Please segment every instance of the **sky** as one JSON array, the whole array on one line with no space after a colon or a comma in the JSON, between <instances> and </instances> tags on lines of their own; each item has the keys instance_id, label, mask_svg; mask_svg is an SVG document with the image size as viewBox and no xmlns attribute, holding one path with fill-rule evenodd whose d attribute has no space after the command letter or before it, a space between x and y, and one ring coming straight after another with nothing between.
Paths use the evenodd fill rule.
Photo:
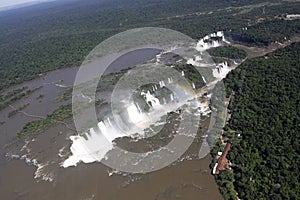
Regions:
<instances>
[{"instance_id":1,"label":"sky","mask_svg":"<svg viewBox=\"0 0 300 200\"><path fill-rule=\"evenodd\" d=\"M46 1L48 0L0 0L0 7L1 11L3 9L10 8L16 6L17 6L28 3L33 3Z\"/></svg>"}]
</instances>

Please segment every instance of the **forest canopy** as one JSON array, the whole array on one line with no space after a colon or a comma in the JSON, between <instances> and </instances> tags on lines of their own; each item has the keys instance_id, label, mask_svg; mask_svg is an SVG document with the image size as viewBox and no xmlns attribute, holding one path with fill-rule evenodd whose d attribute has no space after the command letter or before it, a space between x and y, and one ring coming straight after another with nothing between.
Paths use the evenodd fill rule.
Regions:
<instances>
[{"instance_id":1,"label":"forest canopy","mask_svg":"<svg viewBox=\"0 0 300 200\"><path fill-rule=\"evenodd\" d=\"M274 0L266 2L261 0L249 1L238 1L230 0L226 1L208 0L113 0L106 1L90 0L88 1L59 1L47 3L15 10L0 12L0 91L6 88L35 78L40 74L53 70L66 67L79 66L86 56L94 47L105 39L119 32L138 27L159 27L170 28L185 33L196 40L215 31L223 30L228 37L254 45L267 45L275 41L283 42L300 33L300 20L287 20L277 18L287 13L297 13L299 9L299 2L292 2ZM243 27L248 27L247 31Z\"/></svg>"},{"instance_id":2,"label":"forest canopy","mask_svg":"<svg viewBox=\"0 0 300 200\"><path fill-rule=\"evenodd\" d=\"M221 187L221 191L225 199L234 199L235 193L231 191L233 189L238 193L238 197L242 199L268 199L272 200L287 199L300 199L300 191L295 188L300 188L300 169L299 165L300 161L300 82L300 43L295 43L285 48L281 49L262 57L249 59L236 69L229 73L224 82L228 95L234 91L234 97L230 104L229 108L232 114L231 119L225 129L228 140L234 144L229 154L229 159L232 163L233 171L228 171L217 177L217 181ZM236 139L240 133L241 140ZM225 187L225 185L230 185L230 187Z\"/></svg>"}]
</instances>

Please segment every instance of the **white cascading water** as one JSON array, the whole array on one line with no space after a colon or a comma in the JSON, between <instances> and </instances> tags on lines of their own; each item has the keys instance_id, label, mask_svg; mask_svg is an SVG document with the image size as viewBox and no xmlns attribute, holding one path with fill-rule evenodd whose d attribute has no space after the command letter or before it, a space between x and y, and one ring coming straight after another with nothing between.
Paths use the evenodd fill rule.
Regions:
<instances>
[{"instance_id":1,"label":"white cascading water","mask_svg":"<svg viewBox=\"0 0 300 200\"><path fill-rule=\"evenodd\" d=\"M171 102L175 101L174 100L174 96L175 95L171 94L170 95Z\"/></svg>"},{"instance_id":2,"label":"white cascading water","mask_svg":"<svg viewBox=\"0 0 300 200\"><path fill-rule=\"evenodd\" d=\"M151 91L147 91L147 93L141 92L141 95L145 97L145 101L149 104L149 102L151 107L155 107L160 105L159 99L153 96L150 92Z\"/></svg>"},{"instance_id":3,"label":"white cascading water","mask_svg":"<svg viewBox=\"0 0 300 200\"><path fill-rule=\"evenodd\" d=\"M160 81L159 83L161 88L166 86L164 81Z\"/></svg>"},{"instance_id":4,"label":"white cascading water","mask_svg":"<svg viewBox=\"0 0 300 200\"><path fill-rule=\"evenodd\" d=\"M137 104L132 103L128 108L127 106L127 111L129 118L132 123L137 123L141 121L142 119L143 121L143 114L141 113L136 105Z\"/></svg>"},{"instance_id":5,"label":"white cascading water","mask_svg":"<svg viewBox=\"0 0 300 200\"><path fill-rule=\"evenodd\" d=\"M226 77L226 75L233 69L229 67L227 62L225 60L225 62L218 64L216 68L214 69L213 70L213 76L218 79L222 79Z\"/></svg>"},{"instance_id":6,"label":"white cascading water","mask_svg":"<svg viewBox=\"0 0 300 200\"><path fill-rule=\"evenodd\" d=\"M194 83L192 83L192 88L195 89L196 89L196 87Z\"/></svg>"},{"instance_id":7,"label":"white cascading water","mask_svg":"<svg viewBox=\"0 0 300 200\"><path fill-rule=\"evenodd\" d=\"M153 85L155 86L152 86L152 91L154 92L158 90L157 85Z\"/></svg>"},{"instance_id":8,"label":"white cascading water","mask_svg":"<svg viewBox=\"0 0 300 200\"><path fill-rule=\"evenodd\" d=\"M184 71L181 71L182 76L186 76L185 75Z\"/></svg>"},{"instance_id":9,"label":"white cascading water","mask_svg":"<svg viewBox=\"0 0 300 200\"><path fill-rule=\"evenodd\" d=\"M107 152L113 148L113 143L108 140L100 131L96 131L92 128L91 130L90 128L89 134L84 134L87 138L79 136L80 135L70 137L72 144L71 148L70 148L72 155L61 164L64 168L72 166L76 166L79 162L90 163L97 161L101 161L101 159L105 156ZM88 149L86 148L88 145ZM101 149L98 148L100 147Z\"/></svg>"},{"instance_id":10,"label":"white cascading water","mask_svg":"<svg viewBox=\"0 0 300 200\"><path fill-rule=\"evenodd\" d=\"M100 162L110 150L114 149L114 145L113 141L117 138L139 134L140 138L144 136L144 130L154 124L160 121L161 117L185 104L191 97L188 92L175 87L176 95L176 101L173 93L170 94L170 99L167 101L165 97L161 98L164 106L160 105L160 100L149 91L140 93L144 97L145 101L152 109L148 112L143 112L137 103L132 102L125 106L125 111L113 116L115 118L107 118L99 122L96 128L92 128L87 132L80 135L69 137L72 141L71 151L72 155L61 164L65 168L72 166L76 166L79 162L89 163L96 162ZM126 132L120 129L121 126L127 127ZM159 82L164 86L164 80ZM156 84L153 89L157 90ZM170 77L171 82L174 80ZM205 110L210 108L208 106Z\"/></svg>"},{"instance_id":11,"label":"white cascading water","mask_svg":"<svg viewBox=\"0 0 300 200\"><path fill-rule=\"evenodd\" d=\"M201 64L201 61L204 59L200 56L199 55L195 56L195 58L190 58L187 60L187 64L190 64L194 66L199 66L200 68Z\"/></svg>"},{"instance_id":12,"label":"white cascading water","mask_svg":"<svg viewBox=\"0 0 300 200\"><path fill-rule=\"evenodd\" d=\"M207 82L204 76L202 76L203 81L206 85Z\"/></svg>"},{"instance_id":13,"label":"white cascading water","mask_svg":"<svg viewBox=\"0 0 300 200\"><path fill-rule=\"evenodd\" d=\"M222 31L217 31L219 32L213 33L211 34L206 36L202 39L199 40L196 47L196 50L200 51L204 51L214 47L222 46L224 41L225 42L228 43L225 39L224 34ZM218 38L219 39L216 39L214 38Z\"/></svg>"},{"instance_id":14,"label":"white cascading water","mask_svg":"<svg viewBox=\"0 0 300 200\"><path fill-rule=\"evenodd\" d=\"M164 105L167 104L166 100L167 99L163 98L163 103Z\"/></svg>"}]
</instances>

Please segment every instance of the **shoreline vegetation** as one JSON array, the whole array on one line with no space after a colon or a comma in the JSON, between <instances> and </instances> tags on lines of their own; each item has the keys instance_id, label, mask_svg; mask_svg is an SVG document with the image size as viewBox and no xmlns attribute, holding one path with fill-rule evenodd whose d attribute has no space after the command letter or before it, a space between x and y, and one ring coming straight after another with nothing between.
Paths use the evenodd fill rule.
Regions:
<instances>
[{"instance_id":1,"label":"shoreline vegetation","mask_svg":"<svg viewBox=\"0 0 300 200\"><path fill-rule=\"evenodd\" d=\"M28 87L24 87L16 89L4 95L0 95L0 112L4 109L17 102L26 98L30 95L42 88L44 86L40 86L33 89L28 89Z\"/></svg>"},{"instance_id":2,"label":"shoreline vegetation","mask_svg":"<svg viewBox=\"0 0 300 200\"><path fill-rule=\"evenodd\" d=\"M8 113L8 118L11 118L21 111L23 110L30 105L28 102L27 104L23 104L25 105L19 107Z\"/></svg>"},{"instance_id":3,"label":"shoreline vegetation","mask_svg":"<svg viewBox=\"0 0 300 200\"><path fill-rule=\"evenodd\" d=\"M41 101L45 96L44 94L40 94L37 98L36 96L36 99Z\"/></svg>"},{"instance_id":4,"label":"shoreline vegetation","mask_svg":"<svg viewBox=\"0 0 300 200\"><path fill-rule=\"evenodd\" d=\"M300 65L299 61L300 41L284 48L280 49L261 57L253 58L249 59L233 71L229 73L224 82L228 95L234 92L234 98L230 101L229 108L231 111L231 118L224 128L222 136L224 141L218 140L211 153L214 159L218 152L223 150L223 141L232 143L232 149L227 156L231 163L232 170L226 170L215 176L221 192L225 200L230 199L255 199L259 198L270 199L300 199L300 192L294 189L299 187L299 166L297 160L300 160L299 152L300 144L299 132L300 116L299 104L300 100L299 92L300 88L299 75Z\"/></svg>"},{"instance_id":5,"label":"shoreline vegetation","mask_svg":"<svg viewBox=\"0 0 300 200\"><path fill-rule=\"evenodd\" d=\"M43 130L45 130L60 121L62 121L72 117L72 109L71 104L66 104L68 105L63 105L61 106L53 112L46 117L42 119L34 121L28 123L23 127L21 131L17 132L17 137L20 138L24 136L29 133L34 134Z\"/></svg>"},{"instance_id":6,"label":"shoreline vegetation","mask_svg":"<svg viewBox=\"0 0 300 200\"><path fill-rule=\"evenodd\" d=\"M17 132L17 138L21 138L29 134L36 134L47 129L56 124L60 123L66 125L67 128L73 131L75 131L75 129L71 127L66 123L64 121L73 117L72 108L72 104L67 104L61 106L50 114L45 117L41 117L37 116L35 117L41 118L41 119L30 122L25 125L21 130ZM97 100L95 103L96 106L100 106L105 105L108 103L103 100ZM94 105L92 102L87 105L92 106ZM80 112L80 109L76 111ZM88 109L86 108L81 108L84 109Z\"/></svg>"}]
</instances>

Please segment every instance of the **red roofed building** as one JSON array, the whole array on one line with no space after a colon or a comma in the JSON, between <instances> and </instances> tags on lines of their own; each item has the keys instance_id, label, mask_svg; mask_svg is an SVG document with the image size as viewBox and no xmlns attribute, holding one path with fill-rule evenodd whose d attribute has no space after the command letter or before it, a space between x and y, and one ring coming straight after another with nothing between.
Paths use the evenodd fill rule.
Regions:
<instances>
[{"instance_id":1,"label":"red roofed building","mask_svg":"<svg viewBox=\"0 0 300 200\"><path fill-rule=\"evenodd\" d=\"M231 144L229 143L227 143L224 149L224 150L219 158L217 163L215 165L213 169L213 174L220 174L220 171L226 169L230 169L230 166L226 157L231 148Z\"/></svg>"}]
</instances>

